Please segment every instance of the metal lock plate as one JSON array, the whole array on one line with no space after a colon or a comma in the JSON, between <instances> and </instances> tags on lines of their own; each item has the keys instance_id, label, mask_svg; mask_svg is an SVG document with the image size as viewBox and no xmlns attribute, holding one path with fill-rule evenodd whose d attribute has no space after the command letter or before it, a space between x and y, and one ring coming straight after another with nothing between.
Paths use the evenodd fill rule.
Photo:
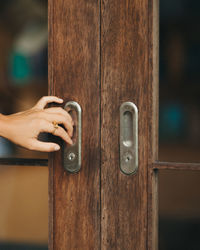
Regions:
<instances>
[{"instance_id":1,"label":"metal lock plate","mask_svg":"<svg viewBox=\"0 0 200 250\"><path fill-rule=\"evenodd\" d=\"M131 102L126 102L121 105L120 110L120 163L120 168L123 173L127 175L135 174L138 168L138 110L135 104Z\"/></svg>"},{"instance_id":2,"label":"metal lock plate","mask_svg":"<svg viewBox=\"0 0 200 250\"><path fill-rule=\"evenodd\" d=\"M81 113L81 109L80 105L76 102L72 101L68 102L67 102L64 108L65 110L69 112L69 113L72 117L75 124L74 127L73 138L72 136L73 145L65 145L63 154L64 160L64 169L69 172L71 173L75 173L79 171L81 168L81 130L82 128L81 119L82 114Z\"/></svg>"}]
</instances>

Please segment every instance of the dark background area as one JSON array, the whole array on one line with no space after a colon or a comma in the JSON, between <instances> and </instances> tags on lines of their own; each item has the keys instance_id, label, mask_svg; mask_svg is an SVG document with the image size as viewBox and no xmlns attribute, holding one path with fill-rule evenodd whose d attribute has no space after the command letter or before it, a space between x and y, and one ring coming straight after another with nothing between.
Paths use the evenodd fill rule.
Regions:
<instances>
[{"instance_id":1,"label":"dark background area","mask_svg":"<svg viewBox=\"0 0 200 250\"><path fill-rule=\"evenodd\" d=\"M159 128L159 160L163 161L186 162L200 162L200 62L200 2L197 0L189 1L191 0L160 0L160 67L159 85L160 89ZM159 171L159 250L200 250L200 243L200 175L198 172L182 171Z\"/></svg>"}]
</instances>

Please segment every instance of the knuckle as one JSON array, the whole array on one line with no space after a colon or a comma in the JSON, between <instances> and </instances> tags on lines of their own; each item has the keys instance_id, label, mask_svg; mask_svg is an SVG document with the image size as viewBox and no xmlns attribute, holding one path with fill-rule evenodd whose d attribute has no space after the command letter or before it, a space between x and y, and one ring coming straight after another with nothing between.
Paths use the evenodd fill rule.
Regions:
<instances>
[{"instance_id":1,"label":"knuckle","mask_svg":"<svg viewBox=\"0 0 200 250\"><path fill-rule=\"evenodd\" d=\"M70 114L68 114L70 113L64 110L62 111L64 111L63 114L65 121L70 122L72 122L72 118Z\"/></svg>"},{"instance_id":2,"label":"knuckle","mask_svg":"<svg viewBox=\"0 0 200 250\"><path fill-rule=\"evenodd\" d=\"M58 112L63 113L63 109L60 107L57 108Z\"/></svg>"},{"instance_id":3,"label":"knuckle","mask_svg":"<svg viewBox=\"0 0 200 250\"><path fill-rule=\"evenodd\" d=\"M65 117L64 116L63 121L66 125L68 128L69 124L69 121L67 117Z\"/></svg>"},{"instance_id":4,"label":"knuckle","mask_svg":"<svg viewBox=\"0 0 200 250\"><path fill-rule=\"evenodd\" d=\"M45 100L49 97L48 96L44 96L40 99Z\"/></svg>"},{"instance_id":5,"label":"knuckle","mask_svg":"<svg viewBox=\"0 0 200 250\"><path fill-rule=\"evenodd\" d=\"M71 123L72 121L72 117L68 112L68 116L70 120Z\"/></svg>"},{"instance_id":6,"label":"knuckle","mask_svg":"<svg viewBox=\"0 0 200 250\"><path fill-rule=\"evenodd\" d=\"M61 132L60 133L60 128L55 129L53 126L52 131L52 133L55 135L59 136Z\"/></svg>"},{"instance_id":7,"label":"knuckle","mask_svg":"<svg viewBox=\"0 0 200 250\"><path fill-rule=\"evenodd\" d=\"M73 130L73 127L71 123L69 123L68 127L69 125L69 129Z\"/></svg>"},{"instance_id":8,"label":"knuckle","mask_svg":"<svg viewBox=\"0 0 200 250\"><path fill-rule=\"evenodd\" d=\"M67 132L70 134L68 135L72 135L72 131L73 132L71 128L69 128Z\"/></svg>"},{"instance_id":9,"label":"knuckle","mask_svg":"<svg viewBox=\"0 0 200 250\"><path fill-rule=\"evenodd\" d=\"M66 135L67 133L62 127L61 129L59 134L63 139Z\"/></svg>"},{"instance_id":10,"label":"knuckle","mask_svg":"<svg viewBox=\"0 0 200 250\"><path fill-rule=\"evenodd\" d=\"M58 134L61 134L65 131L64 130L63 128L59 126L59 128L57 130Z\"/></svg>"},{"instance_id":11,"label":"knuckle","mask_svg":"<svg viewBox=\"0 0 200 250\"><path fill-rule=\"evenodd\" d=\"M71 123L72 121L72 119L70 115L66 118L67 120L67 121Z\"/></svg>"},{"instance_id":12,"label":"knuckle","mask_svg":"<svg viewBox=\"0 0 200 250\"><path fill-rule=\"evenodd\" d=\"M62 114L60 114L60 113L56 115L57 120L63 122L64 120Z\"/></svg>"}]
</instances>

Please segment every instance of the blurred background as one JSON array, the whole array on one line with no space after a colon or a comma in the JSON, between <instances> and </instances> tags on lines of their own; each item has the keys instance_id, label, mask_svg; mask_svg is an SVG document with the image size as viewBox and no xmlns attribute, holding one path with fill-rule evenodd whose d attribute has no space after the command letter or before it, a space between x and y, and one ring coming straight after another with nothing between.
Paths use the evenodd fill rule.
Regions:
<instances>
[{"instance_id":1,"label":"blurred background","mask_svg":"<svg viewBox=\"0 0 200 250\"><path fill-rule=\"evenodd\" d=\"M48 68L47 47L48 41L47 18L47 0L1 0L0 3L0 59L0 112L4 114L9 114L27 109L33 106L42 95L47 95L47 78ZM25 158L29 157L34 158L47 158L47 155L23 149L14 145L2 138L0 138L0 157L21 157Z\"/></svg>"},{"instance_id":2,"label":"blurred background","mask_svg":"<svg viewBox=\"0 0 200 250\"><path fill-rule=\"evenodd\" d=\"M0 112L4 114L9 114L25 110L31 108L42 96L47 95L47 86L48 60L47 55L48 37L47 14L47 8L48 4L47 0L1 0L0 3ZM0 165L0 250L48 250L48 231L48 168L44 167L36 167L4 166ZM23 149L0 137L0 157L37 158L42 158L47 159L47 154L27 150ZM46 139L44 134L41 139Z\"/></svg>"},{"instance_id":3,"label":"blurred background","mask_svg":"<svg viewBox=\"0 0 200 250\"><path fill-rule=\"evenodd\" d=\"M159 131L159 160L164 161L191 162L200 162L200 97L200 34L199 30L200 18L200 2L196 0L160 0L160 84ZM9 114L27 109L34 105L40 97L47 94L47 76L48 70L47 47L48 40L47 17L47 0L0 0L0 113ZM0 166L0 250L48 249L47 245L48 235L48 169L44 167L26 167ZM200 250L200 171L159 171L159 250ZM41 158L47 159L47 154L29 151L15 145L0 137L0 157Z\"/></svg>"},{"instance_id":4,"label":"blurred background","mask_svg":"<svg viewBox=\"0 0 200 250\"><path fill-rule=\"evenodd\" d=\"M160 87L160 105L159 136L160 138L159 159L163 161L194 162L200 162L200 134L199 130L200 126L200 66L200 34L199 30L200 18L200 2L197 0L189 1L191 0L160 0Z\"/></svg>"},{"instance_id":5,"label":"blurred background","mask_svg":"<svg viewBox=\"0 0 200 250\"><path fill-rule=\"evenodd\" d=\"M160 89L159 126L159 161L192 162L200 162L200 62L200 27L200 1L196 0L160 0L160 64L159 66L160 70L159 85ZM171 171L159 171L159 250L200 250L200 172L196 171Z\"/></svg>"}]
</instances>

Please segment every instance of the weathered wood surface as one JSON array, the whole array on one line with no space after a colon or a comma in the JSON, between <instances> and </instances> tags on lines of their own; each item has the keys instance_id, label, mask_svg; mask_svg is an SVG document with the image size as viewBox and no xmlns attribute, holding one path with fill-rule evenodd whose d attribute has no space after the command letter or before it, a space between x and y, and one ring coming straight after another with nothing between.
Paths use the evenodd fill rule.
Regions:
<instances>
[{"instance_id":1,"label":"weathered wood surface","mask_svg":"<svg viewBox=\"0 0 200 250\"><path fill-rule=\"evenodd\" d=\"M153 169L156 170L184 170L199 171L200 169L200 163L186 163L170 162L158 162L160 161L153 163Z\"/></svg>"},{"instance_id":2,"label":"weathered wood surface","mask_svg":"<svg viewBox=\"0 0 200 250\"><path fill-rule=\"evenodd\" d=\"M153 28L157 23L153 13L152 2L136 0L132 1L110 0L77 2L73 0L56 2L49 0L49 32L50 36L49 81L50 93L62 97L67 101L72 99L80 103L83 109L83 164L81 172L76 175L68 175L63 171L60 151L50 157L50 249L134 249L138 250L149 249L156 244L155 229L156 225L153 220L157 211L155 206L156 196L152 197L156 192L156 176L152 175L152 163L157 159L157 92L156 77L157 71L156 32ZM139 169L136 175L126 176L119 171L119 106L126 101L133 101L139 108ZM100 127L101 129L101 149L100 144ZM101 157L101 172L100 169L100 155Z\"/></svg>"},{"instance_id":3,"label":"weathered wood surface","mask_svg":"<svg viewBox=\"0 0 200 250\"><path fill-rule=\"evenodd\" d=\"M98 1L76 1L72 0L64 1L59 1L49 0L49 94L61 97L66 102L70 100L76 101L81 105L82 109L82 170L77 174L69 174L64 171L61 152L56 153L50 157L50 217L49 221L50 231L50 237L49 248L54 250L79 249L100 249L100 132L100 120L99 65L99 5Z\"/></svg>"},{"instance_id":4,"label":"weathered wood surface","mask_svg":"<svg viewBox=\"0 0 200 250\"><path fill-rule=\"evenodd\" d=\"M142 250L147 249L147 184L148 150L148 100L149 96L148 87L149 82L148 67L149 60L148 55L148 0L141 1L137 0L132 1L110 0L102 0L101 3L101 105L101 115L102 119L101 130L102 164L101 174L102 220L102 249L109 249ZM131 101L137 105L139 112L139 167L137 175L127 176L120 172L119 165L119 106L126 101Z\"/></svg>"},{"instance_id":5,"label":"weathered wood surface","mask_svg":"<svg viewBox=\"0 0 200 250\"><path fill-rule=\"evenodd\" d=\"M148 120L149 135L148 136L148 241L147 250L158 250L158 172L153 169L153 164L158 158L158 122L159 84L159 0L149 0L149 15L148 19L149 35L148 43L149 51L149 79L148 90L149 94L148 109L149 109L147 118Z\"/></svg>"}]
</instances>

